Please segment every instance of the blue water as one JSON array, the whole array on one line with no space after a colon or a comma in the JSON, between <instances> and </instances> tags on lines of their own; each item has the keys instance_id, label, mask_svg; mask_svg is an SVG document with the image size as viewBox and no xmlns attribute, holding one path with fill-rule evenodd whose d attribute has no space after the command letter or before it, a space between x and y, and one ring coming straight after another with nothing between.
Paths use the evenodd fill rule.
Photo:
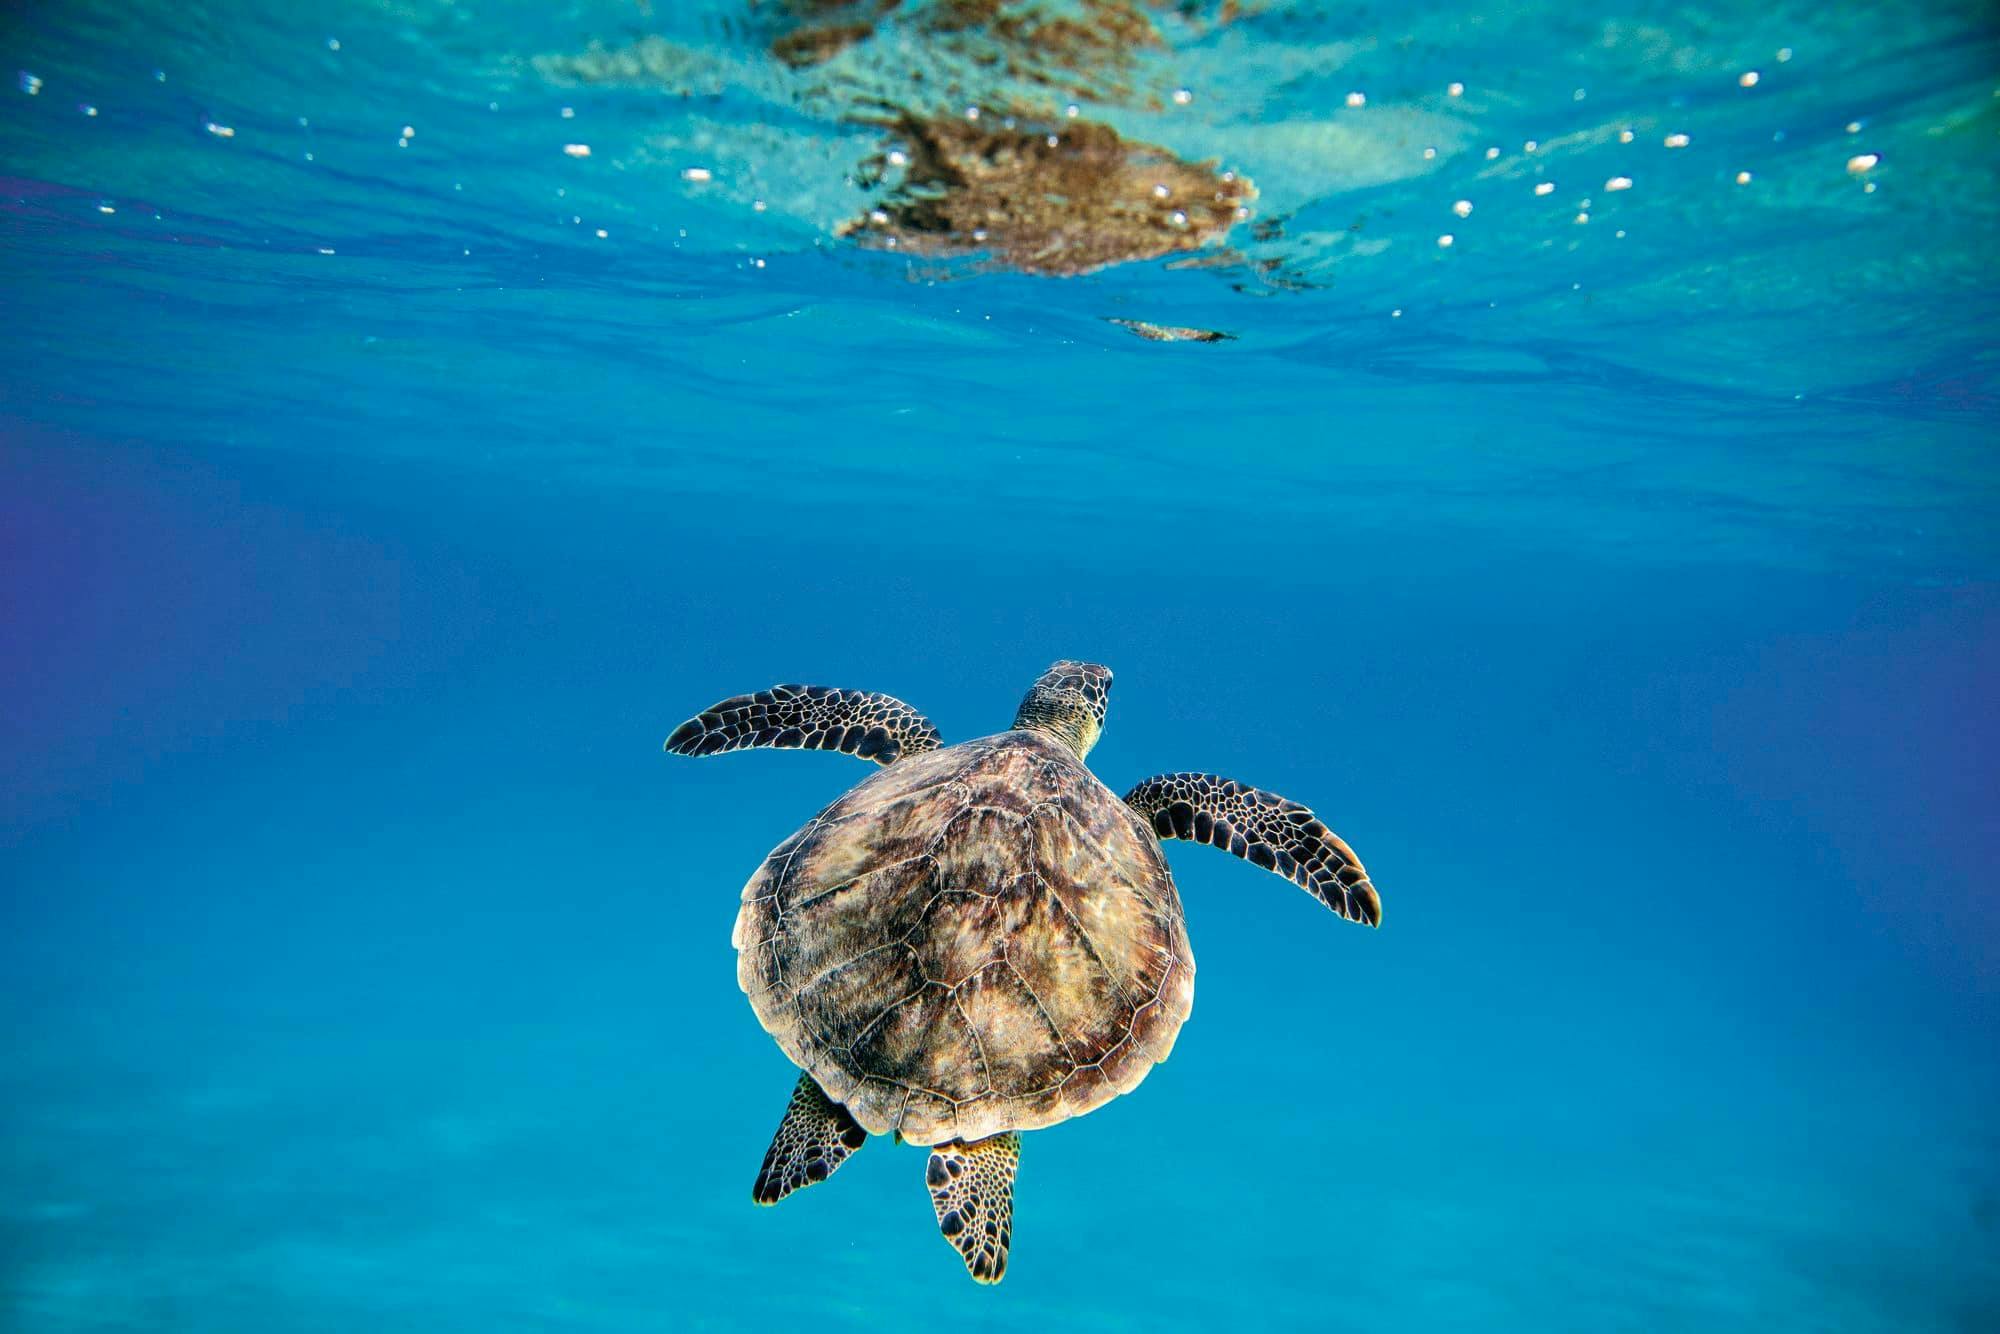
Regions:
<instances>
[{"instance_id":1,"label":"blue water","mask_svg":"<svg viewBox=\"0 0 2000 1334\"><path fill-rule=\"evenodd\" d=\"M2000 38L1981 6L1344 7L1274 2L1150 58L1191 100L1088 113L1251 175L1282 236L1234 235L1236 269L1138 263L1067 281L861 250L833 233L869 196L843 178L876 141L769 59L736 3L76 3L0 21L0 807L0 1328L25 1331L838 1329L1979 1330L2000 1327L2000 914L1994 900L2000 622L1994 237ZM759 1211L747 1191L795 1077L737 992L729 937L738 889L768 849L868 771L847 757L762 751L689 762L658 753L673 724L721 696L797 679L896 693L959 741L1005 727L1024 688L1057 656L1107 662L1118 678L1093 768L1116 789L1163 769L1212 769L1311 803L1363 856L1385 902L1379 932L1341 922L1285 882L1202 846L1169 845L1201 971L1194 1014L1169 1063L1101 1112L1027 1137L1006 1283L977 1289L935 1233L918 1151L874 1140L830 1182ZM671 76L582 84L559 58L652 35ZM1230 331L1225 344L1141 342L1107 316ZM890 77L861 50L840 69L860 86Z\"/></svg>"}]
</instances>

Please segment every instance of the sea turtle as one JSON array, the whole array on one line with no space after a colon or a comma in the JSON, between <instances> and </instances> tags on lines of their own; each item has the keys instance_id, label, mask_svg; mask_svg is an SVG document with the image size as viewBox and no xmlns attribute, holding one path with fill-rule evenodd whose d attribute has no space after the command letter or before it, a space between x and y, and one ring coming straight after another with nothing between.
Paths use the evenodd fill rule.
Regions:
<instances>
[{"instance_id":1,"label":"sea turtle","mask_svg":"<svg viewBox=\"0 0 2000 1334\"><path fill-rule=\"evenodd\" d=\"M1192 1004L1194 961L1161 839L1204 841L1291 879L1346 919L1379 925L1380 900L1354 852L1304 805L1206 773L1168 773L1144 780L1119 799L1083 763L1100 732L1113 674L1100 665L1060 660L1035 682L1007 732L945 747L936 726L909 705L883 694L790 684L721 701L673 731L665 750L699 757L753 746L840 750L884 765L774 849L744 888L734 932L739 982L763 1026L802 1073L752 1190L764 1205L831 1175L872 1133L931 1148L925 1174L938 1224L978 1282L998 1282L1007 1268L1019 1134L1087 1113L1135 1087L1170 1051Z\"/></svg>"}]
</instances>

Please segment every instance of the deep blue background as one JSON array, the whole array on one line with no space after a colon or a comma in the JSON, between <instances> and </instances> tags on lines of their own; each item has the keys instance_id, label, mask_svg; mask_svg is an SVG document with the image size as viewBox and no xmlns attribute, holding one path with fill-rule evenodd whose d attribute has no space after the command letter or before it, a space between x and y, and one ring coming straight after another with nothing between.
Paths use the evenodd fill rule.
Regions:
<instances>
[{"instance_id":1,"label":"deep blue background","mask_svg":"<svg viewBox=\"0 0 2000 1334\"><path fill-rule=\"evenodd\" d=\"M1991 1316L1996 1189L1991 1036L2000 986L1991 898L1992 593L1737 571L1727 580L1574 561L1481 563L1388 548L1317 571L1177 568L1170 586L1096 570L1076 552L1002 566L956 554L888 567L836 535L695 547L666 544L647 505L349 466L315 472L46 438L7 451L8 675L5 1154L7 1298L28 1328L735 1327L790 1316L869 1327L910 1301L976 1326L1153 1327L1247 1319L1282 1327L1975 1327ZM1113 784L1182 765L1234 774L1315 803L1366 857L1386 900L1379 933L1343 924L1283 882L1199 847L1173 849L1201 968L1196 1012L1174 1057L1131 1098L1027 1143L1014 1272L996 1296L972 1289L930 1227L918 1153L875 1143L832 1184L765 1213L745 1196L791 1077L735 990L727 938L737 889L764 851L864 771L843 757L758 752L692 763L657 754L669 726L720 694L793 677L888 689L920 703L953 739L999 728L1045 658L1102 658L1120 674L1094 767Z\"/></svg>"}]
</instances>

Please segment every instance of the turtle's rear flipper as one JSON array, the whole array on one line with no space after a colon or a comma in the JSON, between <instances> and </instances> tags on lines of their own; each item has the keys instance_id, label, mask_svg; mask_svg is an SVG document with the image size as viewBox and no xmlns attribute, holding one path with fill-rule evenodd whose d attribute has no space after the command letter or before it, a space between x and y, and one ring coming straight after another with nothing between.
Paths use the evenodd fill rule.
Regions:
<instances>
[{"instance_id":1,"label":"turtle's rear flipper","mask_svg":"<svg viewBox=\"0 0 2000 1334\"><path fill-rule=\"evenodd\" d=\"M942 1234L957 1247L972 1278L979 1283L998 1283L1005 1274L1011 1240L1011 1210L1013 1186L1020 1154L1020 1134L1011 1131L970 1144L955 1141L932 1148L925 1175Z\"/></svg>"},{"instance_id":2,"label":"turtle's rear flipper","mask_svg":"<svg viewBox=\"0 0 2000 1334\"><path fill-rule=\"evenodd\" d=\"M866 1140L866 1133L843 1107L831 1102L809 1074L802 1074L777 1132L767 1152L753 1188L753 1200L760 1205L773 1205L796 1189L825 1180Z\"/></svg>"}]
</instances>

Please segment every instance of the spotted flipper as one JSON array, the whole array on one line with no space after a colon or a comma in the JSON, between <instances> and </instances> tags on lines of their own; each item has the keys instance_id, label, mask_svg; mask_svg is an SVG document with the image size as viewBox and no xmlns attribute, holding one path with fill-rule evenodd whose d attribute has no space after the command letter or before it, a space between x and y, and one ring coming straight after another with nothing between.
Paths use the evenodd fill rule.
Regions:
<instances>
[{"instance_id":1,"label":"spotted flipper","mask_svg":"<svg viewBox=\"0 0 2000 1334\"><path fill-rule=\"evenodd\" d=\"M799 748L842 751L886 765L901 756L936 749L942 742L936 726L910 706L888 695L820 686L778 685L768 690L734 697L717 703L681 725L668 738L663 749L676 754L702 756L751 747Z\"/></svg>"},{"instance_id":2,"label":"spotted flipper","mask_svg":"<svg viewBox=\"0 0 2000 1334\"><path fill-rule=\"evenodd\" d=\"M830 1101L809 1074L802 1074L753 1186L753 1199L759 1205L772 1205L799 1188L825 1180L866 1140L866 1132L854 1121L845 1108Z\"/></svg>"},{"instance_id":3,"label":"spotted flipper","mask_svg":"<svg viewBox=\"0 0 2000 1334\"><path fill-rule=\"evenodd\" d=\"M1373 926L1380 925L1380 899L1355 852L1306 807L1265 791L1211 775L1173 772L1144 780L1127 793L1124 800L1149 822L1160 839L1183 839L1213 845L1283 876L1313 894L1341 917Z\"/></svg>"},{"instance_id":4,"label":"spotted flipper","mask_svg":"<svg viewBox=\"0 0 2000 1334\"><path fill-rule=\"evenodd\" d=\"M1014 1131L969 1144L957 1140L932 1148L925 1175L941 1232L958 1249L973 1280L984 1284L998 1283L1005 1274L1011 1240L1011 1211L1013 1186L1020 1155L1020 1135Z\"/></svg>"}]
</instances>

